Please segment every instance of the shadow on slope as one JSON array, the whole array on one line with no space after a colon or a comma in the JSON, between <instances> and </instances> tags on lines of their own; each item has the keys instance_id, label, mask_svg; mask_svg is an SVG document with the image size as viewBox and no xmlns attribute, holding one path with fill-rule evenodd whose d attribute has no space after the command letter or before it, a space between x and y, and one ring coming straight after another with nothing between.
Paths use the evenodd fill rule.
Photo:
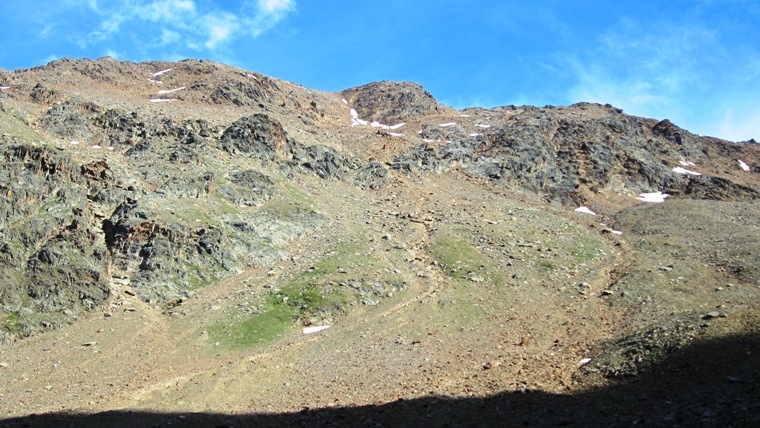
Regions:
<instances>
[{"instance_id":1,"label":"shadow on slope","mask_svg":"<svg viewBox=\"0 0 760 428\"><path fill-rule=\"evenodd\" d=\"M572 395L560 395L529 391L507 392L484 398L449 399L435 396L360 407L308 409L296 413L274 414L257 413L234 415L203 413L154 413L138 411L112 411L96 414L77 414L57 413L28 416L0 421L0 427L69 426L84 427L108 426L113 427L187 427L202 426L206 427L359 426L562 426L760 426L760 334L754 333L694 343L679 350L641 376L610 386L589 389Z\"/></svg>"}]
</instances>

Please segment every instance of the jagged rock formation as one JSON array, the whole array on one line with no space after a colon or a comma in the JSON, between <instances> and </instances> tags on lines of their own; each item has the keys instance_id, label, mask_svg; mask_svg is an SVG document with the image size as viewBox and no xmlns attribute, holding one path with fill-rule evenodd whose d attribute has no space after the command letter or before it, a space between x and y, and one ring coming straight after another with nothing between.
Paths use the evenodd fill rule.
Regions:
<instances>
[{"instance_id":1,"label":"jagged rock formation","mask_svg":"<svg viewBox=\"0 0 760 428\"><path fill-rule=\"evenodd\" d=\"M423 89L420 84L409 82L394 82L385 81L376 82L343 91L342 95L346 97L350 105L354 106L360 117L370 120L388 124L402 122L409 119L441 113L448 110L445 106L439 105L432 95Z\"/></svg>"},{"instance_id":2,"label":"jagged rock formation","mask_svg":"<svg viewBox=\"0 0 760 428\"><path fill-rule=\"evenodd\" d=\"M715 176L686 176L673 173L672 167L685 159L699 163L709 160L732 164L744 152L737 144L698 136L676 127L666 119L660 122L629 116L612 107L583 103L563 108L511 107L491 110L490 114L501 113L505 115L498 125L490 125L481 133L466 135L462 128L450 127L443 134L440 127L423 128L422 136L435 144L420 144L393 160L392 168L409 173L416 169L424 171L438 171L456 166L470 174L515 189L527 190L564 204L585 204L592 194L605 191L633 194L662 189L668 193L698 198L726 200L748 200L758 197L757 189Z\"/></svg>"}]
</instances>

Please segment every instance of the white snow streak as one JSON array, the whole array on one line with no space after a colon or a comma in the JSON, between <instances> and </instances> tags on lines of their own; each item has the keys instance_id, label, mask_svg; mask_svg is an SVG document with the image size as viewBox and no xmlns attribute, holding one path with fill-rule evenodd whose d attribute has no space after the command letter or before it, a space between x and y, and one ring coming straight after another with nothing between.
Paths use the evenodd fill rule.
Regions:
<instances>
[{"instance_id":1,"label":"white snow streak","mask_svg":"<svg viewBox=\"0 0 760 428\"><path fill-rule=\"evenodd\" d=\"M398 137L404 136L404 133L397 133L391 132L389 133L391 136Z\"/></svg>"},{"instance_id":2,"label":"white snow streak","mask_svg":"<svg viewBox=\"0 0 760 428\"><path fill-rule=\"evenodd\" d=\"M162 84L163 82L158 80L150 79L151 78L147 79L149 82L153 83Z\"/></svg>"},{"instance_id":3,"label":"white snow streak","mask_svg":"<svg viewBox=\"0 0 760 428\"><path fill-rule=\"evenodd\" d=\"M596 216L596 214L587 207L585 206L583 206L576 209L575 208L575 212L577 212L587 214L594 216Z\"/></svg>"},{"instance_id":4,"label":"white snow streak","mask_svg":"<svg viewBox=\"0 0 760 428\"><path fill-rule=\"evenodd\" d=\"M467 114L460 114L460 117L471 117Z\"/></svg>"},{"instance_id":5,"label":"white snow streak","mask_svg":"<svg viewBox=\"0 0 760 428\"><path fill-rule=\"evenodd\" d=\"M168 90L160 90L159 89L158 94L167 94L179 91L186 89L184 86L179 88Z\"/></svg>"},{"instance_id":6,"label":"white snow streak","mask_svg":"<svg viewBox=\"0 0 760 428\"><path fill-rule=\"evenodd\" d=\"M156 77L166 73L172 70L172 68L170 68L156 72L150 75L153 77Z\"/></svg>"},{"instance_id":7,"label":"white snow streak","mask_svg":"<svg viewBox=\"0 0 760 428\"><path fill-rule=\"evenodd\" d=\"M98 145L93 145L92 148L95 149L99 149L102 147Z\"/></svg>"},{"instance_id":8,"label":"white snow streak","mask_svg":"<svg viewBox=\"0 0 760 428\"><path fill-rule=\"evenodd\" d=\"M256 76L251 74L246 74L247 77L252 79L254 80L258 80Z\"/></svg>"},{"instance_id":9,"label":"white snow streak","mask_svg":"<svg viewBox=\"0 0 760 428\"><path fill-rule=\"evenodd\" d=\"M693 171L689 170L679 167L675 167L671 169L673 170L672 171L679 174L686 174L698 176L702 175L703 174Z\"/></svg>"},{"instance_id":10,"label":"white snow streak","mask_svg":"<svg viewBox=\"0 0 760 428\"><path fill-rule=\"evenodd\" d=\"M482 128L487 129L485 128L489 128L493 125L485 124L476 124L476 126Z\"/></svg>"},{"instance_id":11,"label":"white snow streak","mask_svg":"<svg viewBox=\"0 0 760 428\"><path fill-rule=\"evenodd\" d=\"M348 101L345 99L340 100L345 104L348 105Z\"/></svg>"},{"instance_id":12,"label":"white snow streak","mask_svg":"<svg viewBox=\"0 0 760 428\"><path fill-rule=\"evenodd\" d=\"M150 102L155 103L168 102L175 101L178 99L150 99Z\"/></svg>"},{"instance_id":13,"label":"white snow streak","mask_svg":"<svg viewBox=\"0 0 760 428\"><path fill-rule=\"evenodd\" d=\"M352 108L350 111L352 118L357 119L358 119L358 112L354 109Z\"/></svg>"},{"instance_id":14,"label":"white snow streak","mask_svg":"<svg viewBox=\"0 0 760 428\"><path fill-rule=\"evenodd\" d=\"M9 86L0 86L0 90L6 90L10 88Z\"/></svg>"},{"instance_id":15,"label":"white snow streak","mask_svg":"<svg viewBox=\"0 0 760 428\"><path fill-rule=\"evenodd\" d=\"M482 136L484 134L480 133L472 133L468 135L472 137Z\"/></svg>"},{"instance_id":16,"label":"white snow streak","mask_svg":"<svg viewBox=\"0 0 760 428\"><path fill-rule=\"evenodd\" d=\"M659 203L664 202L665 198L669 196L668 194L664 194L659 191L657 192L647 193L643 193L636 199L646 202L655 203Z\"/></svg>"},{"instance_id":17,"label":"white snow streak","mask_svg":"<svg viewBox=\"0 0 760 428\"><path fill-rule=\"evenodd\" d=\"M747 171L749 172L751 169L746 163L741 160L737 160L742 170Z\"/></svg>"},{"instance_id":18,"label":"white snow streak","mask_svg":"<svg viewBox=\"0 0 760 428\"><path fill-rule=\"evenodd\" d=\"M303 334L310 334L319 332L327 329L331 327L328 325L324 325L326 326L317 326L307 327L303 328Z\"/></svg>"},{"instance_id":19,"label":"white snow streak","mask_svg":"<svg viewBox=\"0 0 760 428\"><path fill-rule=\"evenodd\" d=\"M695 166L695 164L694 162L684 161L679 161L679 164L682 166Z\"/></svg>"},{"instance_id":20,"label":"white snow streak","mask_svg":"<svg viewBox=\"0 0 760 428\"><path fill-rule=\"evenodd\" d=\"M70 145L78 145L79 143L79 141L74 140L70 142Z\"/></svg>"},{"instance_id":21,"label":"white snow streak","mask_svg":"<svg viewBox=\"0 0 760 428\"><path fill-rule=\"evenodd\" d=\"M610 229L612 233L618 235L622 235L623 233L622 231L618 231L613 229Z\"/></svg>"},{"instance_id":22,"label":"white snow streak","mask_svg":"<svg viewBox=\"0 0 760 428\"><path fill-rule=\"evenodd\" d=\"M389 129L394 130L398 129L404 126L407 123L400 123L389 127Z\"/></svg>"},{"instance_id":23,"label":"white snow streak","mask_svg":"<svg viewBox=\"0 0 760 428\"><path fill-rule=\"evenodd\" d=\"M447 122L449 123L445 123L438 125L441 127L449 127L454 126L457 124L454 122Z\"/></svg>"}]
</instances>

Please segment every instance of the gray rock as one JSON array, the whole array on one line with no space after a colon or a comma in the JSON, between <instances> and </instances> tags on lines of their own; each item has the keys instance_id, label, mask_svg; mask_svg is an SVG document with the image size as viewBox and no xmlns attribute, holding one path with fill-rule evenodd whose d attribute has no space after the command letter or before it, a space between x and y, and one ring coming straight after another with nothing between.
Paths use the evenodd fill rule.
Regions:
<instances>
[{"instance_id":1,"label":"gray rock","mask_svg":"<svg viewBox=\"0 0 760 428\"><path fill-rule=\"evenodd\" d=\"M362 86L345 90L341 93L356 110L360 118L371 121L377 121L384 124L393 125L406 119L427 114L436 114L440 108L436 100L417 83L407 82L397 82L383 81L372 83Z\"/></svg>"},{"instance_id":2,"label":"gray rock","mask_svg":"<svg viewBox=\"0 0 760 428\"><path fill-rule=\"evenodd\" d=\"M373 162L361 169L357 172L354 180L355 184L363 189L369 189L376 190L387 184L389 180L389 174L387 169L379 163Z\"/></svg>"},{"instance_id":3,"label":"gray rock","mask_svg":"<svg viewBox=\"0 0 760 428\"><path fill-rule=\"evenodd\" d=\"M278 150L282 150L287 145L287 136L279 122L264 114L254 114L256 115L243 117L235 122L225 130L219 142L221 149L233 154L243 154L257 158L265 165L276 159Z\"/></svg>"}]
</instances>

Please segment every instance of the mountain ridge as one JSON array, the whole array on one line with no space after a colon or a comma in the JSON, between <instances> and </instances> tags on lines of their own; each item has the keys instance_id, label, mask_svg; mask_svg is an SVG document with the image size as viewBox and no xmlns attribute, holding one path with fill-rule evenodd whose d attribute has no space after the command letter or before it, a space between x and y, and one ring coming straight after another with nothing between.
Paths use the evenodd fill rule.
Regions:
<instances>
[{"instance_id":1,"label":"mountain ridge","mask_svg":"<svg viewBox=\"0 0 760 428\"><path fill-rule=\"evenodd\" d=\"M760 223L758 216L760 145L694 135L668 121L629 116L611 105L580 103L564 107L511 106L457 110L441 104L418 83L380 81L331 94L208 60L133 63L104 58L94 60L59 59L41 67L3 72L0 78L0 179L0 313L4 369L29 361L40 370L13 373L13 381L35 385L15 392L9 383L2 390L4 417L63 409L91 412L128 408L246 411L250 403L283 411L324 406L321 395L335 395L340 405L359 406L434 393L452 397L485 396L528 388L557 393L607 385L646 372L686 345L755 331ZM99 398L87 401L77 364L86 364L104 385L92 386ZM668 193L663 204L643 203L640 194ZM111 374L107 367L129 358L130 370ZM752 365L738 376L751 383L759 368ZM58 360L74 363L54 373L48 368ZM742 410L725 404L724 420ZM307 336L302 327L330 328ZM79 393L55 397L59 387ZM694 404L685 399L677 404L691 412ZM102 388L119 384L114 395Z\"/></svg>"}]
</instances>

